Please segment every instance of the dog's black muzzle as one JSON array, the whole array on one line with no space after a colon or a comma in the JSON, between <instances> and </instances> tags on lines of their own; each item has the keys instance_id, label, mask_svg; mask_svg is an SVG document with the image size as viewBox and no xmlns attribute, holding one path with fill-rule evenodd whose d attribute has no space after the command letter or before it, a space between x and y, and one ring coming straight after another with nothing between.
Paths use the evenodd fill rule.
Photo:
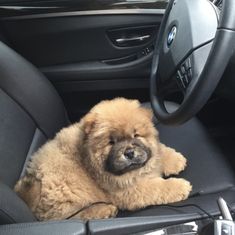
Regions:
<instances>
[{"instance_id":1,"label":"dog's black muzzle","mask_svg":"<svg viewBox=\"0 0 235 235\"><path fill-rule=\"evenodd\" d=\"M148 148L139 140L134 139L136 140L125 141L121 141L115 144L114 145L111 150L108 157L106 164L106 170L116 175L120 175L135 169L137 169L145 165L151 156L151 152L149 148Z\"/></svg>"}]
</instances>

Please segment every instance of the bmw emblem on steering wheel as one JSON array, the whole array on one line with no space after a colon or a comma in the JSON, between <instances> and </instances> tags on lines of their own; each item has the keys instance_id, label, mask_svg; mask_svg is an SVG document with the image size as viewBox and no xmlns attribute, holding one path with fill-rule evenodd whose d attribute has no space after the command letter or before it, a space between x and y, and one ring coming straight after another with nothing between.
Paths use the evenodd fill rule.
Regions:
<instances>
[{"instance_id":1,"label":"bmw emblem on steering wheel","mask_svg":"<svg viewBox=\"0 0 235 235\"><path fill-rule=\"evenodd\" d=\"M170 47L170 46L173 42L176 36L177 32L177 27L175 26L173 26L168 35L167 42L168 47Z\"/></svg>"}]
</instances>

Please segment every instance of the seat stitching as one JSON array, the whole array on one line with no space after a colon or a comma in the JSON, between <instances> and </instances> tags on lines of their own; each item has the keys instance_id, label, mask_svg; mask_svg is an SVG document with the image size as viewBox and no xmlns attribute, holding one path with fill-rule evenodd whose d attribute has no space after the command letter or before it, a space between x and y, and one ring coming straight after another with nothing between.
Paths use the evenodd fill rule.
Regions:
<instances>
[{"instance_id":1,"label":"seat stitching","mask_svg":"<svg viewBox=\"0 0 235 235\"><path fill-rule=\"evenodd\" d=\"M4 215L5 213L5 216L9 218L12 222L16 223L15 219L10 215L9 211L5 210L4 210L0 208L0 210Z\"/></svg>"}]
</instances>

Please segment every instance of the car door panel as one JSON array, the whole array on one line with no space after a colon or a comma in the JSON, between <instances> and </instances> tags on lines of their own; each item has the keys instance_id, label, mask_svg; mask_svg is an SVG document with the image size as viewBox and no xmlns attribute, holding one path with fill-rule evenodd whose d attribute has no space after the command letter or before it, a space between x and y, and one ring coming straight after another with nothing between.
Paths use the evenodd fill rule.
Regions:
<instances>
[{"instance_id":1,"label":"car door panel","mask_svg":"<svg viewBox=\"0 0 235 235\"><path fill-rule=\"evenodd\" d=\"M154 46L166 2L140 1L133 4L128 1L70 1L47 1L23 2L21 6L12 4L5 5L0 3L1 25L5 37L13 48L39 68L48 77L58 90L63 98L71 116L78 118L83 114L80 109L81 104L78 102L76 106L73 97L78 97L83 92L88 92L94 101L87 105L87 109L97 101L97 96L101 99L109 98L113 98L114 95L110 95L110 91L118 91L118 96L122 96L126 94L132 94L129 98L138 98L143 101L148 100L148 79L150 74L151 62Z\"/></svg>"},{"instance_id":2,"label":"car door panel","mask_svg":"<svg viewBox=\"0 0 235 235\"><path fill-rule=\"evenodd\" d=\"M145 15L101 15L97 16L75 16L67 17L19 20L5 20L4 25L6 34L15 48L29 60L39 67L51 66L51 65L75 63L75 62L94 61L110 60L128 56L139 52L153 42L161 19L159 16ZM107 33L110 30L127 27L131 28L143 26L153 26L157 27L150 39L145 43L139 46L125 47L118 47L112 42ZM138 30L136 30L136 34L138 35Z\"/></svg>"}]
</instances>

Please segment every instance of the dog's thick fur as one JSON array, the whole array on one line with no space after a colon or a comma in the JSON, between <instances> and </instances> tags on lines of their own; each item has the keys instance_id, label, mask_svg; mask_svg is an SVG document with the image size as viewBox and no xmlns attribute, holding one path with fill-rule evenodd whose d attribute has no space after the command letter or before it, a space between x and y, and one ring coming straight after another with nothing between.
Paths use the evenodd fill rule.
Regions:
<instances>
[{"instance_id":1,"label":"dog's thick fur","mask_svg":"<svg viewBox=\"0 0 235 235\"><path fill-rule=\"evenodd\" d=\"M49 220L64 219L74 214L73 218L89 219L114 217L119 209L135 210L146 206L172 203L186 199L191 191L191 184L184 179L174 178L163 179L161 175L176 175L186 167L186 160L181 154L159 142L157 130L153 127L151 111L140 106L138 101L120 98L109 101L104 101L95 106L80 122L63 129L58 133L54 139L49 141L35 153L27 168L26 175L17 182L15 190L29 206L39 220ZM141 152L140 157L141 164L133 165L124 172L111 172L107 163L110 159L112 165L111 169L118 170L122 165L122 160L126 164L134 160L127 160L121 151L117 162L116 155L121 148L127 149L126 145L131 146ZM119 149L114 152L110 158L111 150L119 142ZM106 202L88 207L87 206L96 202ZM76 214L76 212L85 207L87 208ZM145 160L141 159L144 154Z\"/></svg>"}]
</instances>

